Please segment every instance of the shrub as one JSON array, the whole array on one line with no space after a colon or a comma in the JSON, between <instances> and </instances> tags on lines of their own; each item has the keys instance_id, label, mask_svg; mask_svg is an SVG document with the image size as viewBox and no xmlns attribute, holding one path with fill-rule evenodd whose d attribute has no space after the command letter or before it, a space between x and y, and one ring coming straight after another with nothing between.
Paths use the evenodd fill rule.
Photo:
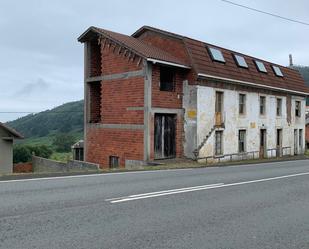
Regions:
<instances>
[{"instance_id":1,"label":"shrub","mask_svg":"<svg viewBox=\"0 0 309 249\"><path fill-rule=\"evenodd\" d=\"M36 156L47 158L48 158L52 155L53 151L45 145L32 146L30 145L18 145L14 147L13 155L13 159L14 163L26 162L30 162L32 157L33 152Z\"/></svg>"}]
</instances>

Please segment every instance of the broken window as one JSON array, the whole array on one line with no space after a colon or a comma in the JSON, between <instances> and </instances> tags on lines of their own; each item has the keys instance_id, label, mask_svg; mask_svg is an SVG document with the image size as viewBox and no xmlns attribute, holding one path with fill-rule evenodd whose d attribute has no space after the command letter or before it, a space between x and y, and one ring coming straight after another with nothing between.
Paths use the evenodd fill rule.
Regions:
<instances>
[{"instance_id":1,"label":"broken window","mask_svg":"<svg viewBox=\"0 0 309 249\"><path fill-rule=\"evenodd\" d=\"M260 115L265 115L266 111L266 97L264 96L260 96Z\"/></svg>"},{"instance_id":2,"label":"broken window","mask_svg":"<svg viewBox=\"0 0 309 249\"><path fill-rule=\"evenodd\" d=\"M282 114L282 99L277 98L279 99L277 99L277 103L276 112L277 116L281 116Z\"/></svg>"},{"instance_id":3,"label":"broken window","mask_svg":"<svg viewBox=\"0 0 309 249\"><path fill-rule=\"evenodd\" d=\"M92 123L99 123L101 120L101 83L99 82L92 82L90 83L89 84L89 112L90 110L89 117L89 122Z\"/></svg>"},{"instance_id":4,"label":"broken window","mask_svg":"<svg viewBox=\"0 0 309 249\"><path fill-rule=\"evenodd\" d=\"M246 138L246 130L239 130L238 145L239 143L239 153L242 153L246 151L246 146L245 142Z\"/></svg>"},{"instance_id":5,"label":"broken window","mask_svg":"<svg viewBox=\"0 0 309 249\"><path fill-rule=\"evenodd\" d=\"M172 68L166 67L160 67L160 91L174 91L175 89L175 72Z\"/></svg>"},{"instance_id":6,"label":"broken window","mask_svg":"<svg viewBox=\"0 0 309 249\"><path fill-rule=\"evenodd\" d=\"M297 117L301 117L301 102L300 101L296 101L295 104L295 116Z\"/></svg>"},{"instance_id":7,"label":"broken window","mask_svg":"<svg viewBox=\"0 0 309 249\"><path fill-rule=\"evenodd\" d=\"M246 108L246 95L244 94L239 94L239 114L245 114Z\"/></svg>"},{"instance_id":8,"label":"broken window","mask_svg":"<svg viewBox=\"0 0 309 249\"><path fill-rule=\"evenodd\" d=\"M215 134L215 155L222 155L223 153L223 131L216 131Z\"/></svg>"}]
</instances>

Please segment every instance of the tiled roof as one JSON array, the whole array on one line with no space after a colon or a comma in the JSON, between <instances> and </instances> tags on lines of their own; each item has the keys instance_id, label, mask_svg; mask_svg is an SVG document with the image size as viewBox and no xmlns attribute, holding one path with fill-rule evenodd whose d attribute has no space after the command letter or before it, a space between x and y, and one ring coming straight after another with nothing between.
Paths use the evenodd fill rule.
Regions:
<instances>
[{"instance_id":1,"label":"tiled roof","mask_svg":"<svg viewBox=\"0 0 309 249\"><path fill-rule=\"evenodd\" d=\"M0 122L0 128L2 128L8 132L12 135L14 136L12 137L19 138L24 138L22 135L15 130Z\"/></svg>"},{"instance_id":2,"label":"tiled roof","mask_svg":"<svg viewBox=\"0 0 309 249\"><path fill-rule=\"evenodd\" d=\"M279 65L256 58L226 49L174 33L147 26L143 26L131 36L129 36L106 30L94 27L90 27L85 33L80 36L79 41L83 42L88 32L95 32L111 39L119 43L143 57L179 64L189 67L192 67L196 74L210 75L214 77L222 78L251 83L261 86L277 88L292 91L300 92L309 94L309 89L305 84L303 79L297 70ZM171 54L167 51L150 45L137 38L147 30L158 33L181 40L183 43L191 62L188 64L188 57L182 58ZM216 62L212 60L207 50L207 46L215 47L221 50L225 59L225 63ZM237 66L233 57L233 54L243 55L248 65L248 68L241 68ZM258 60L263 62L267 70L267 73L258 72L253 60ZM273 71L272 65L278 66L281 70L284 76L285 77L277 77Z\"/></svg>"},{"instance_id":3,"label":"tiled roof","mask_svg":"<svg viewBox=\"0 0 309 249\"><path fill-rule=\"evenodd\" d=\"M184 38L184 41L191 56L193 66L197 73L209 75L241 81L248 82L271 87L281 88L294 91L309 93L309 90L299 72L293 69L285 67L246 55L222 48L188 38ZM226 62L224 63L217 62L212 60L207 50L207 46L215 47L221 50ZM248 64L248 68L242 68L236 65L233 54L237 54L243 56ZM258 71L254 62L255 59L263 62L267 70L267 73L263 73ZM285 77L277 77L273 71L272 65L278 66L281 70L284 76Z\"/></svg>"},{"instance_id":4,"label":"tiled roof","mask_svg":"<svg viewBox=\"0 0 309 249\"><path fill-rule=\"evenodd\" d=\"M82 41L84 34L90 31L94 31L120 44L138 54L143 57L150 59L152 59L174 63L182 65L189 67L185 61L172 55L165 51L149 45L146 43L142 41L131 36L126 35L99 28L95 27L91 27L77 40Z\"/></svg>"}]
</instances>

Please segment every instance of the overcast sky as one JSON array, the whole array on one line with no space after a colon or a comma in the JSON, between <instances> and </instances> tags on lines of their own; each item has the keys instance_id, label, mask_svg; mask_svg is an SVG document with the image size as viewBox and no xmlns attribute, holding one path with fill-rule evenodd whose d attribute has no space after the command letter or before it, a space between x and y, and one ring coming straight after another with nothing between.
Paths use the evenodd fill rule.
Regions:
<instances>
[{"instance_id":1,"label":"overcast sky","mask_svg":"<svg viewBox=\"0 0 309 249\"><path fill-rule=\"evenodd\" d=\"M211 43L277 63L283 65L288 65L288 54L293 53L294 64L309 65L309 26L298 24L258 13L228 4L219 0L158 0L154 1L136 0L127 1L113 0L87 0L82 1L70 0L34 1L0 0L0 112L9 111L21 112L26 111L42 111L70 101L83 99L83 46L77 42L77 37L90 26L96 26L126 34L131 34L141 26L148 25L164 29ZM232 0L238 3L309 23L309 0ZM14 119L22 114L0 114L0 121L6 121Z\"/></svg>"}]
</instances>

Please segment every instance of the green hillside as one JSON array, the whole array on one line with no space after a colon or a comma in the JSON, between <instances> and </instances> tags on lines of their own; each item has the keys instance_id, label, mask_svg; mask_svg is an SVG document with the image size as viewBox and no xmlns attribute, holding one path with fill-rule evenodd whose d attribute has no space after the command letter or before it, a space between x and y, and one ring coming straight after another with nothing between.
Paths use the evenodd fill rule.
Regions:
<instances>
[{"instance_id":1,"label":"green hillside","mask_svg":"<svg viewBox=\"0 0 309 249\"><path fill-rule=\"evenodd\" d=\"M299 71L302 76L304 79L308 87L309 85L309 67L307 66L293 66L291 67Z\"/></svg>"},{"instance_id":2,"label":"green hillside","mask_svg":"<svg viewBox=\"0 0 309 249\"><path fill-rule=\"evenodd\" d=\"M307 66L292 66L291 68L298 70L304 79L307 86L309 86L309 67ZM307 107L309 104L309 99L308 96L306 101Z\"/></svg>"},{"instance_id":3,"label":"green hillside","mask_svg":"<svg viewBox=\"0 0 309 249\"><path fill-rule=\"evenodd\" d=\"M72 135L78 140L82 138L83 130L83 100L79 101L71 102L64 104L53 109L44 111L36 114L31 114L21 118L15 120L7 123L8 125L14 128L24 135L25 139L20 141L20 143L33 144L43 144L50 145L53 138L56 134L63 133Z\"/></svg>"}]
</instances>

